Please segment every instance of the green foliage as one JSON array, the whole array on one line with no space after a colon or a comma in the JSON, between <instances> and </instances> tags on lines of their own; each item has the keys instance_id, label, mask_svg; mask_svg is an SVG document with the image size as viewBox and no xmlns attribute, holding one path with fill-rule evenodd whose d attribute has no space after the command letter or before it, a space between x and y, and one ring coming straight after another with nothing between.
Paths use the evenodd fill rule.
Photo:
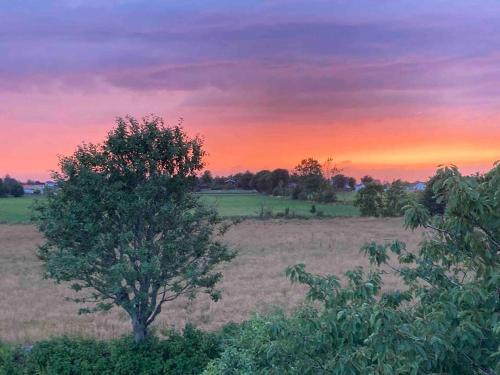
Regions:
<instances>
[{"instance_id":1,"label":"green foliage","mask_svg":"<svg viewBox=\"0 0 500 375\"><path fill-rule=\"evenodd\" d=\"M208 185L212 183L213 181L213 177L210 171L206 169L200 178L201 182Z\"/></svg>"},{"instance_id":2,"label":"green foliage","mask_svg":"<svg viewBox=\"0 0 500 375\"><path fill-rule=\"evenodd\" d=\"M359 190L356 195L354 204L359 207L362 215L365 216L401 216L403 213L403 208L409 203L410 198L406 190L406 184L399 180L395 180L386 190L383 185L373 181L367 183L365 187Z\"/></svg>"},{"instance_id":3,"label":"green foliage","mask_svg":"<svg viewBox=\"0 0 500 375\"><path fill-rule=\"evenodd\" d=\"M46 276L58 282L70 282L72 289L84 295L75 301L89 304L81 312L108 310L114 306L122 307L130 316L136 340L143 340L148 334L148 328L161 311L164 304L182 295L193 299L198 291L208 292L215 301L220 295L214 288L223 275L213 269L220 263L231 259L235 255L213 237L221 230L216 212L205 207L191 191L198 171L202 169L204 152L199 138L189 138L179 126L166 127L160 118L145 118L141 123L131 117L119 120L102 145L83 144L73 155L60 160L60 172L53 175L58 187L57 192L50 193L47 199L38 201L36 221L47 242L39 249L39 255L44 264Z\"/></svg>"},{"instance_id":4,"label":"green foliage","mask_svg":"<svg viewBox=\"0 0 500 375\"><path fill-rule=\"evenodd\" d=\"M303 191L308 195L318 192L323 184L325 183L323 175L322 168L321 164L316 160L312 158L304 159L294 168L295 175L295 179L298 183Z\"/></svg>"},{"instance_id":5,"label":"green foliage","mask_svg":"<svg viewBox=\"0 0 500 375\"><path fill-rule=\"evenodd\" d=\"M5 185L2 179L0 177L0 197L5 197L8 193L7 187Z\"/></svg>"},{"instance_id":6,"label":"green foliage","mask_svg":"<svg viewBox=\"0 0 500 375\"><path fill-rule=\"evenodd\" d=\"M337 201L337 196L333 187L327 183L325 183L321 188L315 195L315 201L322 203L332 203Z\"/></svg>"},{"instance_id":7,"label":"green foliage","mask_svg":"<svg viewBox=\"0 0 500 375\"><path fill-rule=\"evenodd\" d=\"M290 178L288 170L286 169L279 168L272 171L271 174L273 190L273 195L275 189L280 189L278 190L282 193L280 194L275 194L278 195L285 195L286 189Z\"/></svg>"},{"instance_id":8,"label":"green foliage","mask_svg":"<svg viewBox=\"0 0 500 375\"><path fill-rule=\"evenodd\" d=\"M441 198L438 203L438 199L437 195L441 192L434 190L436 189L435 182L438 176L434 176L427 181L426 186L419 200L422 205L433 215L438 215L436 214L443 215L445 208L445 200Z\"/></svg>"},{"instance_id":9,"label":"green foliage","mask_svg":"<svg viewBox=\"0 0 500 375\"><path fill-rule=\"evenodd\" d=\"M263 170L256 173L253 177L250 184L252 188L262 193L271 194L273 190L273 177L271 172L267 170Z\"/></svg>"},{"instance_id":10,"label":"green foliage","mask_svg":"<svg viewBox=\"0 0 500 375\"><path fill-rule=\"evenodd\" d=\"M446 208L443 216L433 217L423 206L411 201L405 212L406 225L411 229L423 227L427 232L419 250L408 250L403 242L395 241L384 244L368 243L361 250L370 259L371 269L367 272L359 268L345 272L343 284L338 277L330 275L316 275L306 272L304 265L287 268L286 274L292 281L308 286L307 300L315 302L304 306L289 316L281 312L270 316L257 316L241 325L238 332L225 342L223 353L207 367L205 374L386 374L475 374L492 375L500 372L500 258L500 165L478 178L462 177L455 167L443 168L437 172L436 186L446 199ZM404 289L382 292L383 275L392 271L401 278Z\"/></svg>"},{"instance_id":11,"label":"green foliage","mask_svg":"<svg viewBox=\"0 0 500 375\"><path fill-rule=\"evenodd\" d=\"M19 183L17 183L13 185L10 190L10 194L15 197L20 197L24 195L24 190L21 184Z\"/></svg>"},{"instance_id":12,"label":"green foliage","mask_svg":"<svg viewBox=\"0 0 500 375\"><path fill-rule=\"evenodd\" d=\"M362 216L380 216L383 211L384 205L384 189L383 185L374 182L370 182L363 188L358 191L355 198L354 202L355 206L359 207Z\"/></svg>"},{"instance_id":13,"label":"green foliage","mask_svg":"<svg viewBox=\"0 0 500 375\"><path fill-rule=\"evenodd\" d=\"M13 375L22 374L21 369L19 363L15 362L19 359L19 354L17 349L12 347L11 346L0 341L0 375Z\"/></svg>"},{"instance_id":14,"label":"green foliage","mask_svg":"<svg viewBox=\"0 0 500 375\"><path fill-rule=\"evenodd\" d=\"M209 361L219 357L221 336L213 333L206 333L187 325L182 335L171 331L164 341L153 337L137 344L132 337L125 337L121 339L109 341L99 341L91 339L71 339L66 337L53 339L37 343L28 351L16 353L12 348L0 345L0 375L31 374L47 374L70 375L90 374L111 375L116 374L131 375L142 374L147 375L164 374L173 375L198 374L202 372Z\"/></svg>"},{"instance_id":15,"label":"green foliage","mask_svg":"<svg viewBox=\"0 0 500 375\"><path fill-rule=\"evenodd\" d=\"M382 216L399 216L403 215L403 207L410 203L410 198L406 190L407 185L400 180L395 180L390 186L384 193L384 205L383 209Z\"/></svg>"},{"instance_id":16,"label":"green foliage","mask_svg":"<svg viewBox=\"0 0 500 375\"><path fill-rule=\"evenodd\" d=\"M20 182L13 178L8 175L6 175L4 179L0 179L0 197L2 197L7 195L11 195L15 197L20 197L24 195L24 190Z\"/></svg>"},{"instance_id":17,"label":"green foliage","mask_svg":"<svg viewBox=\"0 0 500 375\"><path fill-rule=\"evenodd\" d=\"M241 189L248 190L252 188L251 185L252 180L254 176L252 172L247 171L243 173L240 173L234 176L237 182L237 187Z\"/></svg>"}]
</instances>

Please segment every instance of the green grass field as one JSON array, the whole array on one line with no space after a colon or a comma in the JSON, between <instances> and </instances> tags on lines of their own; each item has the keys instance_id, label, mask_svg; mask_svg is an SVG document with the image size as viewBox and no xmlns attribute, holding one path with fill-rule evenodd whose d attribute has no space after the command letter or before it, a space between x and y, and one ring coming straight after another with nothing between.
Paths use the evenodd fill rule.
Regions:
<instances>
[{"instance_id":1,"label":"green grass field","mask_svg":"<svg viewBox=\"0 0 500 375\"><path fill-rule=\"evenodd\" d=\"M31 207L35 199L39 199L41 198L28 197L24 197L14 198L8 197L10 198L0 198L0 223L7 223L11 224L24 223L29 223L31 214Z\"/></svg>"},{"instance_id":2,"label":"green grass field","mask_svg":"<svg viewBox=\"0 0 500 375\"><path fill-rule=\"evenodd\" d=\"M344 216L348 217L359 216L359 210L352 205L352 194L348 193L339 196L339 202L332 204L323 204L306 201L293 200L282 197L275 197L249 193L239 193L211 192L201 194L202 200L208 204L215 206L222 217L259 217L262 212L276 216L284 213L288 207L290 216L309 217L315 216L311 211L311 207L314 203L317 212L320 211L322 215L327 217ZM22 197L20 198L0 198L0 223L7 223L11 224L22 223L30 223L31 209L32 204L35 199L44 199L39 197Z\"/></svg>"},{"instance_id":3,"label":"green grass field","mask_svg":"<svg viewBox=\"0 0 500 375\"><path fill-rule=\"evenodd\" d=\"M277 197L254 194L246 194L216 193L207 193L201 194L203 200L209 204L215 206L222 217L259 217L262 211L273 214L272 216L283 214L288 207L290 216L310 217L315 216L311 212L311 208L314 203L317 212L320 211L326 217L344 216L348 217L359 216L359 210L350 203L352 199L346 199L344 204L341 198L339 203L329 204L324 204L307 201L293 200L283 197Z\"/></svg>"}]
</instances>

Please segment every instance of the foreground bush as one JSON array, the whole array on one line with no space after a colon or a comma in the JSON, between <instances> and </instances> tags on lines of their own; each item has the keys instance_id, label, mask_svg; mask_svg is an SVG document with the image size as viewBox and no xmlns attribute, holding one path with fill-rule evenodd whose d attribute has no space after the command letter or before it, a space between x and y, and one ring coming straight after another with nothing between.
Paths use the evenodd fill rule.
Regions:
<instances>
[{"instance_id":1,"label":"foreground bush","mask_svg":"<svg viewBox=\"0 0 500 375\"><path fill-rule=\"evenodd\" d=\"M397 241L381 245L374 243L368 244L361 250L368 256L373 267L368 273L359 268L345 273L347 283L342 286L338 277L313 275L305 271L304 264L289 268L286 273L292 281L308 285L307 298L317 303L301 308L290 316L280 314L264 317L256 317L241 325L239 332L226 342L220 358L210 363L204 375L225 374L475 374L492 375L500 372L500 166L497 165L492 171L478 179L463 178L455 167L438 170L435 189L447 198L444 216L432 216L424 207L415 203L405 211L406 224L409 228L424 227L429 232L418 251L408 251L403 243ZM382 292L382 278L389 268L400 277L405 286L402 291ZM395 256L399 265L389 262L389 252Z\"/></svg>"},{"instance_id":2,"label":"foreground bush","mask_svg":"<svg viewBox=\"0 0 500 375\"><path fill-rule=\"evenodd\" d=\"M36 343L30 351L0 345L0 375L15 374L54 374L67 375L90 374L111 375L118 374L143 375L158 374L198 374L202 372L209 361L219 357L220 340L219 335L205 332L187 326L182 335L172 332L169 337L163 340L153 337L141 343L137 343L130 337L109 341L99 341L91 339L80 339L58 338Z\"/></svg>"}]
</instances>

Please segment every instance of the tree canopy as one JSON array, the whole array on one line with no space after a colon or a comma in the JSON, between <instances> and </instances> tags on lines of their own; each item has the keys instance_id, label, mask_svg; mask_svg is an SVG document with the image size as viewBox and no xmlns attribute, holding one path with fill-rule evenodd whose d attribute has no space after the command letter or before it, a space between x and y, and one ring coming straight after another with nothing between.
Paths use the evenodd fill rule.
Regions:
<instances>
[{"instance_id":1,"label":"tree canopy","mask_svg":"<svg viewBox=\"0 0 500 375\"><path fill-rule=\"evenodd\" d=\"M208 292L215 300L220 296L215 287L222 274L213 270L219 263L229 260L235 255L215 238L221 228L217 213L205 208L191 191L197 172L203 168L204 153L201 139L188 137L180 126L167 127L159 117L145 118L141 121L128 117L119 119L102 144L82 144L73 155L60 158L60 170L52 175L58 186L57 191L50 193L47 199L38 201L36 220L46 240L39 250L39 256L43 260L46 276L58 282L70 282L73 289L83 295L74 300L88 304L80 312L91 312L119 306L130 316L136 340L140 341L148 336L149 328L166 303L182 296L193 298L198 291Z\"/></svg>"}]
</instances>

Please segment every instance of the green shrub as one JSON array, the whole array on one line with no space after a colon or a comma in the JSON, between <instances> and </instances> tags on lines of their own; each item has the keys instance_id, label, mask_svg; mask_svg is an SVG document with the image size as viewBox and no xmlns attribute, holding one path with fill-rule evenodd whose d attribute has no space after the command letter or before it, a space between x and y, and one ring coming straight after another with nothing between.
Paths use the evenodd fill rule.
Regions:
<instances>
[{"instance_id":1,"label":"green shrub","mask_svg":"<svg viewBox=\"0 0 500 375\"><path fill-rule=\"evenodd\" d=\"M28 355L25 368L27 373L56 374L64 375L81 374L112 374L113 368L110 358L110 352L109 343L88 339L72 339L65 337L61 337L36 343Z\"/></svg>"},{"instance_id":2,"label":"green shrub","mask_svg":"<svg viewBox=\"0 0 500 375\"><path fill-rule=\"evenodd\" d=\"M358 191L355 198L354 204L360 208L361 214L363 216L385 216L399 216L403 215L403 209L410 201L410 197L406 191L406 185L400 180L396 180L386 189L380 184L374 181L367 183L365 187Z\"/></svg>"},{"instance_id":3,"label":"green shrub","mask_svg":"<svg viewBox=\"0 0 500 375\"><path fill-rule=\"evenodd\" d=\"M221 335L203 332L188 325L182 334L169 332L168 337L162 340L153 337L137 344L131 336L109 341L101 341L90 339L57 338L36 343L30 351L16 357L15 352L10 348L4 345L0 345L0 375L35 374L79 375L88 374L111 375L118 374L129 375L154 375L166 374L170 375L199 374L203 371L209 362L219 356Z\"/></svg>"},{"instance_id":4,"label":"green shrub","mask_svg":"<svg viewBox=\"0 0 500 375\"><path fill-rule=\"evenodd\" d=\"M328 185L323 186L320 190L316 195L315 199L317 202L324 203L332 203L337 201L337 197L334 189L332 185L326 184Z\"/></svg>"},{"instance_id":5,"label":"green shrub","mask_svg":"<svg viewBox=\"0 0 500 375\"><path fill-rule=\"evenodd\" d=\"M20 363L22 360L22 356L20 352L14 348L7 344L0 342L0 375L13 375L22 374L20 365L16 362L16 358Z\"/></svg>"},{"instance_id":6,"label":"green shrub","mask_svg":"<svg viewBox=\"0 0 500 375\"><path fill-rule=\"evenodd\" d=\"M354 203L360 210L362 216L380 216L382 213L384 205L384 189L383 185L374 182L370 182L363 188L358 191L356 195Z\"/></svg>"},{"instance_id":7,"label":"green shrub","mask_svg":"<svg viewBox=\"0 0 500 375\"><path fill-rule=\"evenodd\" d=\"M419 200L422 205L425 206L428 211L433 215L443 215L445 208L445 200L439 197L440 191L435 189L436 176L432 176L427 183L425 188L421 195Z\"/></svg>"},{"instance_id":8,"label":"green shrub","mask_svg":"<svg viewBox=\"0 0 500 375\"><path fill-rule=\"evenodd\" d=\"M403 208L409 203L410 199L409 195L406 191L406 185L400 180L395 180L390 186L384 193L384 206L382 212L382 216L403 216Z\"/></svg>"}]
</instances>

